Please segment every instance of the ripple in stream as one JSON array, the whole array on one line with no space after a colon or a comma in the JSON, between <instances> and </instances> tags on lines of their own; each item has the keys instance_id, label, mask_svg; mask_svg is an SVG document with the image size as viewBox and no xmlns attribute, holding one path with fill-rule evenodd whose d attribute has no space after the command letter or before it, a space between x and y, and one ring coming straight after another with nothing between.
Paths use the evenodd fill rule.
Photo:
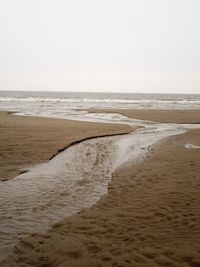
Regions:
<instances>
[{"instance_id":1,"label":"ripple in stream","mask_svg":"<svg viewBox=\"0 0 200 267\"><path fill-rule=\"evenodd\" d=\"M0 198L0 237L1 241L0 245L1 257L6 255L9 250L13 248L14 244L21 238L26 235L35 232L40 232L45 230L55 222L95 203L101 195L107 193L107 185L111 178L111 175L114 167L115 159L113 155L117 154L117 147L114 138L102 138L83 142L67 149L54 158L48 163L42 164L31 168L29 172L22 174L11 180L0 183L0 189L1 193Z\"/></svg>"}]
</instances>

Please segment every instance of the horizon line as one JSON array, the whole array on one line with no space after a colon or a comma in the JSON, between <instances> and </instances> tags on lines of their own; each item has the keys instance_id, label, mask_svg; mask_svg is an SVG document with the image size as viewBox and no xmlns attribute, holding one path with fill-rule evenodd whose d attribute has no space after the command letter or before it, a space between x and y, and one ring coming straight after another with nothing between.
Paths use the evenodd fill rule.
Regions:
<instances>
[{"instance_id":1,"label":"horizon line","mask_svg":"<svg viewBox=\"0 0 200 267\"><path fill-rule=\"evenodd\" d=\"M111 93L132 94L155 94L178 95L200 95L200 93L175 93L169 92L171 93L163 92L139 92L127 91L122 91L122 89L118 91L97 91L75 90L51 90L45 89L37 90L39 89L33 90L34 89L29 90L21 89L0 89L0 91L7 91L16 92L14 91L23 92L51 92L56 93L54 92L77 93L109 93L107 94Z\"/></svg>"}]
</instances>

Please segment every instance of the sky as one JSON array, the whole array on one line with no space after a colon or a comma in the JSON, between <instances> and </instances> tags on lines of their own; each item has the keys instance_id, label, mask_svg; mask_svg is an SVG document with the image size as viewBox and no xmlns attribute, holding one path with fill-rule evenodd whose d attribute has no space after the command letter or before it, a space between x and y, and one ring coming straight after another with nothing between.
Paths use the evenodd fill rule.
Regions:
<instances>
[{"instance_id":1,"label":"sky","mask_svg":"<svg viewBox=\"0 0 200 267\"><path fill-rule=\"evenodd\" d=\"M109 92L113 91L147 93L200 93L200 0L194 0L53 0L0 0L0 90L44 90L79 91L96 91Z\"/></svg>"}]
</instances>

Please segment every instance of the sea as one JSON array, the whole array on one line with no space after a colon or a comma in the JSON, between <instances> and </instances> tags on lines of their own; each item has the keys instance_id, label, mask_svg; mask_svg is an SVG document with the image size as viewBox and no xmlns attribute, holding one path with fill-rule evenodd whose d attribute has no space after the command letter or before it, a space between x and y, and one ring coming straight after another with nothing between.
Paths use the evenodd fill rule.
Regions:
<instances>
[{"instance_id":1,"label":"sea","mask_svg":"<svg viewBox=\"0 0 200 267\"><path fill-rule=\"evenodd\" d=\"M81 111L85 109L109 108L142 109L200 109L200 94L155 94L133 93L109 93L87 92L66 92L32 91L0 91L0 110L13 111L25 115L52 117L64 118L66 116L80 114Z\"/></svg>"}]
</instances>

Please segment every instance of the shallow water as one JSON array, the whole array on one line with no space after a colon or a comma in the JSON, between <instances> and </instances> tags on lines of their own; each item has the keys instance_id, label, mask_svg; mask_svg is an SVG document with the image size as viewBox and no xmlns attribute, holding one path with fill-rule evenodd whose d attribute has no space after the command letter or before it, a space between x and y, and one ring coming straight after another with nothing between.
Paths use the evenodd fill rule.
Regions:
<instances>
[{"instance_id":1,"label":"shallow water","mask_svg":"<svg viewBox=\"0 0 200 267\"><path fill-rule=\"evenodd\" d=\"M188 128L200 128L200 125L161 124L145 121L134 120L118 114L101 114L82 114L82 120L99 121L121 123L125 123L131 126L138 125L145 127L139 129L128 135L102 138L97 138L80 143L69 148L59 154L47 163L41 164L29 169L29 172L20 175L11 180L0 183L0 188L1 192L0 197L0 259L8 255L20 238L35 232L43 232L56 222L96 203L102 195L106 193L108 184L112 177L112 172L125 163L143 159L148 152L151 146L163 138L185 132Z\"/></svg>"},{"instance_id":2,"label":"shallow water","mask_svg":"<svg viewBox=\"0 0 200 267\"><path fill-rule=\"evenodd\" d=\"M186 145L185 143L185 147L191 149L200 149L200 146L198 146L191 144L187 143Z\"/></svg>"}]
</instances>

